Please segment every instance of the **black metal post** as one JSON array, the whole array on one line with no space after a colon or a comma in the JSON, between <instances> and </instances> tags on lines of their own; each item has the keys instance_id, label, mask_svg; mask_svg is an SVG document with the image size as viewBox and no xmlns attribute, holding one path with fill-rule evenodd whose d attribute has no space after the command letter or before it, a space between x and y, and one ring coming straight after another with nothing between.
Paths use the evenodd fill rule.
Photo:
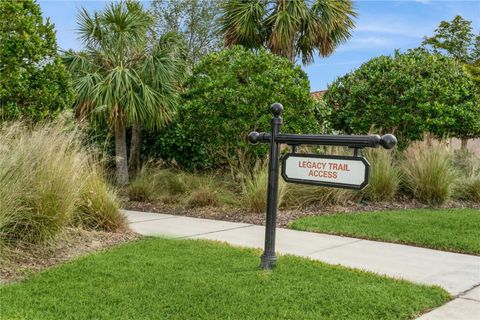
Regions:
<instances>
[{"instance_id":1,"label":"black metal post","mask_svg":"<svg viewBox=\"0 0 480 320\"><path fill-rule=\"evenodd\" d=\"M283 106L278 103L274 103L271 107L271 111L273 115L271 122L271 133L269 159L268 172L267 208L265 236L265 243L264 252L261 257L261 267L264 269L271 269L276 265L275 246L276 218L277 214L279 165L279 143L275 140L280 131L280 127L282 124L282 119L280 116L283 111Z\"/></svg>"}]
</instances>

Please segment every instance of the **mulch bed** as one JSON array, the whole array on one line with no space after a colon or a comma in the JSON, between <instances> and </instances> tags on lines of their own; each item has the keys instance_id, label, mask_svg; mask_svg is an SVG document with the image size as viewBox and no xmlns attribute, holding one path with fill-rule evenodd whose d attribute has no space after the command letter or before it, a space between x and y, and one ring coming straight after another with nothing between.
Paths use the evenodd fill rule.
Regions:
<instances>
[{"instance_id":1,"label":"mulch bed","mask_svg":"<svg viewBox=\"0 0 480 320\"><path fill-rule=\"evenodd\" d=\"M140 236L128 230L124 230L116 232L90 231L77 228L68 228L56 241L47 245L24 246L18 245L13 247L1 248L0 263L0 284L12 282L21 280L48 267L62 263L77 257L91 252L95 252L140 238Z\"/></svg>"},{"instance_id":2,"label":"mulch bed","mask_svg":"<svg viewBox=\"0 0 480 320\"><path fill-rule=\"evenodd\" d=\"M129 201L124 204L124 209L184 216L246 223L260 225L265 225L265 213L253 213L246 210L235 208L203 207L199 208L190 208L161 203L153 203ZM277 227L288 227L289 223L298 218L306 216L339 213L351 213L369 211L394 210L428 208L430 207L411 200L397 202L364 203L352 202L345 206L332 205L330 206L314 206L304 209L282 209L278 211L277 218ZM480 208L480 204L475 204L467 202L451 202L441 208Z\"/></svg>"}]
</instances>

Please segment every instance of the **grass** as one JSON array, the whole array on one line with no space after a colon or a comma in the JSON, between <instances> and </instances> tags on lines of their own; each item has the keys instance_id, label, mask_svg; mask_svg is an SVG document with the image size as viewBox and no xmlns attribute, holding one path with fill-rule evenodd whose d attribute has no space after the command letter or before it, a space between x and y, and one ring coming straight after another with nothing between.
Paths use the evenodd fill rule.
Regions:
<instances>
[{"instance_id":1,"label":"grass","mask_svg":"<svg viewBox=\"0 0 480 320\"><path fill-rule=\"evenodd\" d=\"M148 162L142 166L139 173L133 178L126 191L131 201L160 201L166 203L174 203L189 208L198 208L207 206L238 205L235 194L226 188L224 179L214 174L197 174L171 169L163 168L160 163Z\"/></svg>"},{"instance_id":2,"label":"grass","mask_svg":"<svg viewBox=\"0 0 480 320\"><path fill-rule=\"evenodd\" d=\"M353 214L338 214L306 217L298 219L290 225L294 229L325 233L407 244L442 250L480 255L480 209L461 209L447 210L419 209L417 210L387 211L372 212Z\"/></svg>"},{"instance_id":3,"label":"grass","mask_svg":"<svg viewBox=\"0 0 480 320\"><path fill-rule=\"evenodd\" d=\"M449 301L449 296L443 289L394 280L369 273L290 256L279 256L278 266L274 272L258 270L259 254L257 250L233 248L227 245L204 241L150 238L135 242L101 253L93 254L43 272L23 282L0 287L2 299L0 318L9 319L271 319L385 319L412 319L419 314Z\"/></svg>"},{"instance_id":4,"label":"grass","mask_svg":"<svg viewBox=\"0 0 480 320\"><path fill-rule=\"evenodd\" d=\"M423 203L431 205L441 205L450 199L458 179L458 173L453 162L453 153L445 144L427 139L424 141L412 143L404 152L403 156L403 160L400 166L404 177L403 181L404 185L413 197Z\"/></svg>"},{"instance_id":5,"label":"grass","mask_svg":"<svg viewBox=\"0 0 480 320\"><path fill-rule=\"evenodd\" d=\"M368 187L363 192L364 198L371 201L389 201L393 200L399 188L401 178L399 170L394 158L394 151L392 150L376 149L368 148L363 152L371 165L371 173Z\"/></svg>"},{"instance_id":6,"label":"grass","mask_svg":"<svg viewBox=\"0 0 480 320\"><path fill-rule=\"evenodd\" d=\"M118 209L119 203L114 190L106 185L95 150L82 143L84 136L78 128L68 123L68 119L61 118L52 123L29 126L21 122L7 123L0 125L0 242L6 245L18 242L25 244L48 242L55 239L69 224L80 224L101 229L114 230L124 225L123 218Z\"/></svg>"},{"instance_id":7,"label":"grass","mask_svg":"<svg viewBox=\"0 0 480 320\"><path fill-rule=\"evenodd\" d=\"M460 177L462 178L459 179L454 192L456 197L457 198L478 203L480 203L480 159L471 152L467 150L461 150L455 153L454 163L459 169Z\"/></svg>"},{"instance_id":8,"label":"grass","mask_svg":"<svg viewBox=\"0 0 480 320\"><path fill-rule=\"evenodd\" d=\"M242 204L245 208L254 213L260 213L265 211L267 204L268 176L268 167L267 162L263 163L257 163L255 167L249 173L245 168L241 174L242 177L241 182L243 198ZM285 193L286 185L282 178L279 178L278 183L278 197L277 201L278 205L282 205L283 198Z\"/></svg>"}]
</instances>

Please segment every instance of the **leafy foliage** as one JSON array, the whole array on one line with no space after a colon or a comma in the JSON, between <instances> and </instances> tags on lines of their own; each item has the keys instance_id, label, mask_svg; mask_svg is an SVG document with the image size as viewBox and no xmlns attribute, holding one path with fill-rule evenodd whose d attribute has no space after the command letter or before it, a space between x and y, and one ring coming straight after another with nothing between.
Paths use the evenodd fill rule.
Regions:
<instances>
[{"instance_id":1,"label":"leafy foliage","mask_svg":"<svg viewBox=\"0 0 480 320\"><path fill-rule=\"evenodd\" d=\"M246 137L251 130L270 131L270 105L275 102L280 102L285 106L283 131L287 132L319 133L319 126L315 114L314 103L309 92L309 82L305 73L297 66L285 59L274 55L262 49L255 53L238 46L205 57L195 68L193 74L186 83L186 89L181 106L170 128L156 140L156 150L162 158L174 160L179 164L190 169L197 168L222 167L228 164L232 167L238 167L239 161L246 158L248 163L255 163L255 159L266 157L266 146L249 146Z\"/></svg>"},{"instance_id":2,"label":"leafy foliage","mask_svg":"<svg viewBox=\"0 0 480 320\"><path fill-rule=\"evenodd\" d=\"M425 37L422 46L436 53L440 53L451 57L464 64L465 69L475 82L480 92L480 32L477 36L473 33L472 22L464 19L460 16L457 15L452 21L442 21L432 37Z\"/></svg>"},{"instance_id":3,"label":"leafy foliage","mask_svg":"<svg viewBox=\"0 0 480 320\"><path fill-rule=\"evenodd\" d=\"M221 2L216 0L177 0L173 1L167 0L152 0L152 11L156 19L155 28L155 35L173 32L180 34L185 42L186 48L186 53L188 64L192 67L204 56L220 48L221 43L219 33L215 30Z\"/></svg>"},{"instance_id":4,"label":"leafy foliage","mask_svg":"<svg viewBox=\"0 0 480 320\"><path fill-rule=\"evenodd\" d=\"M313 62L313 56L316 50L322 56L329 56L337 46L347 40L350 36L350 31L354 26L353 19L356 15L350 0L334 1L327 1L317 0L313 1L257 0L228 0L223 2L220 32L224 35L226 46L241 45L247 48L256 49L264 47L269 49L273 53L294 60L296 56L301 56L303 64Z\"/></svg>"},{"instance_id":5,"label":"leafy foliage","mask_svg":"<svg viewBox=\"0 0 480 320\"><path fill-rule=\"evenodd\" d=\"M43 21L39 5L32 0L22 1L0 1L0 120L6 120L24 117L36 120L57 115L61 110L70 105L72 98L72 91L68 73L65 69L57 53L57 46L55 36L54 26L49 20Z\"/></svg>"},{"instance_id":6,"label":"leafy foliage","mask_svg":"<svg viewBox=\"0 0 480 320\"><path fill-rule=\"evenodd\" d=\"M480 60L480 32L476 37L472 30L472 22L464 19L458 15L451 21L442 21L432 37L425 37L422 45L436 53L441 53L449 56L460 62L471 64Z\"/></svg>"},{"instance_id":7,"label":"leafy foliage","mask_svg":"<svg viewBox=\"0 0 480 320\"><path fill-rule=\"evenodd\" d=\"M430 54L424 50L418 49L403 54L396 52L394 56L382 56L372 59L353 72L339 78L332 84L324 97L326 103L334 109L330 118L333 128L347 133L366 134L374 127L379 131L396 133L401 146L405 146L409 141L422 139L424 132L431 132L439 137L450 136L462 138L472 138L480 135L480 107L474 84L455 60L438 54Z\"/></svg>"}]
</instances>

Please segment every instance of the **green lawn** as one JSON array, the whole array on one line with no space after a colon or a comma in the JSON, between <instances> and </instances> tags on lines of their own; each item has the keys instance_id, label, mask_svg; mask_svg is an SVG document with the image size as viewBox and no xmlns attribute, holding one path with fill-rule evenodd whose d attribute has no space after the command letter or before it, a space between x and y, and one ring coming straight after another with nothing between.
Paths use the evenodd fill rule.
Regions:
<instances>
[{"instance_id":1,"label":"green lawn","mask_svg":"<svg viewBox=\"0 0 480 320\"><path fill-rule=\"evenodd\" d=\"M93 254L43 272L23 282L0 287L1 302L0 319L336 319L410 319L422 312L445 303L450 297L441 288L418 285L402 281L389 279L372 274L290 256L279 257L277 269L273 272L259 271L259 251L235 248L222 244L203 241L148 238L101 253Z\"/></svg>"},{"instance_id":2,"label":"green lawn","mask_svg":"<svg viewBox=\"0 0 480 320\"><path fill-rule=\"evenodd\" d=\"M353 214L338 214L306 217L298 219L291 224L291 228L301 230L341 235L392 242L409 244L443 250L480 255L480 209L461 209L447 210L421 209L419 210L382 211Z\"/></svg>"}]
</instances>

